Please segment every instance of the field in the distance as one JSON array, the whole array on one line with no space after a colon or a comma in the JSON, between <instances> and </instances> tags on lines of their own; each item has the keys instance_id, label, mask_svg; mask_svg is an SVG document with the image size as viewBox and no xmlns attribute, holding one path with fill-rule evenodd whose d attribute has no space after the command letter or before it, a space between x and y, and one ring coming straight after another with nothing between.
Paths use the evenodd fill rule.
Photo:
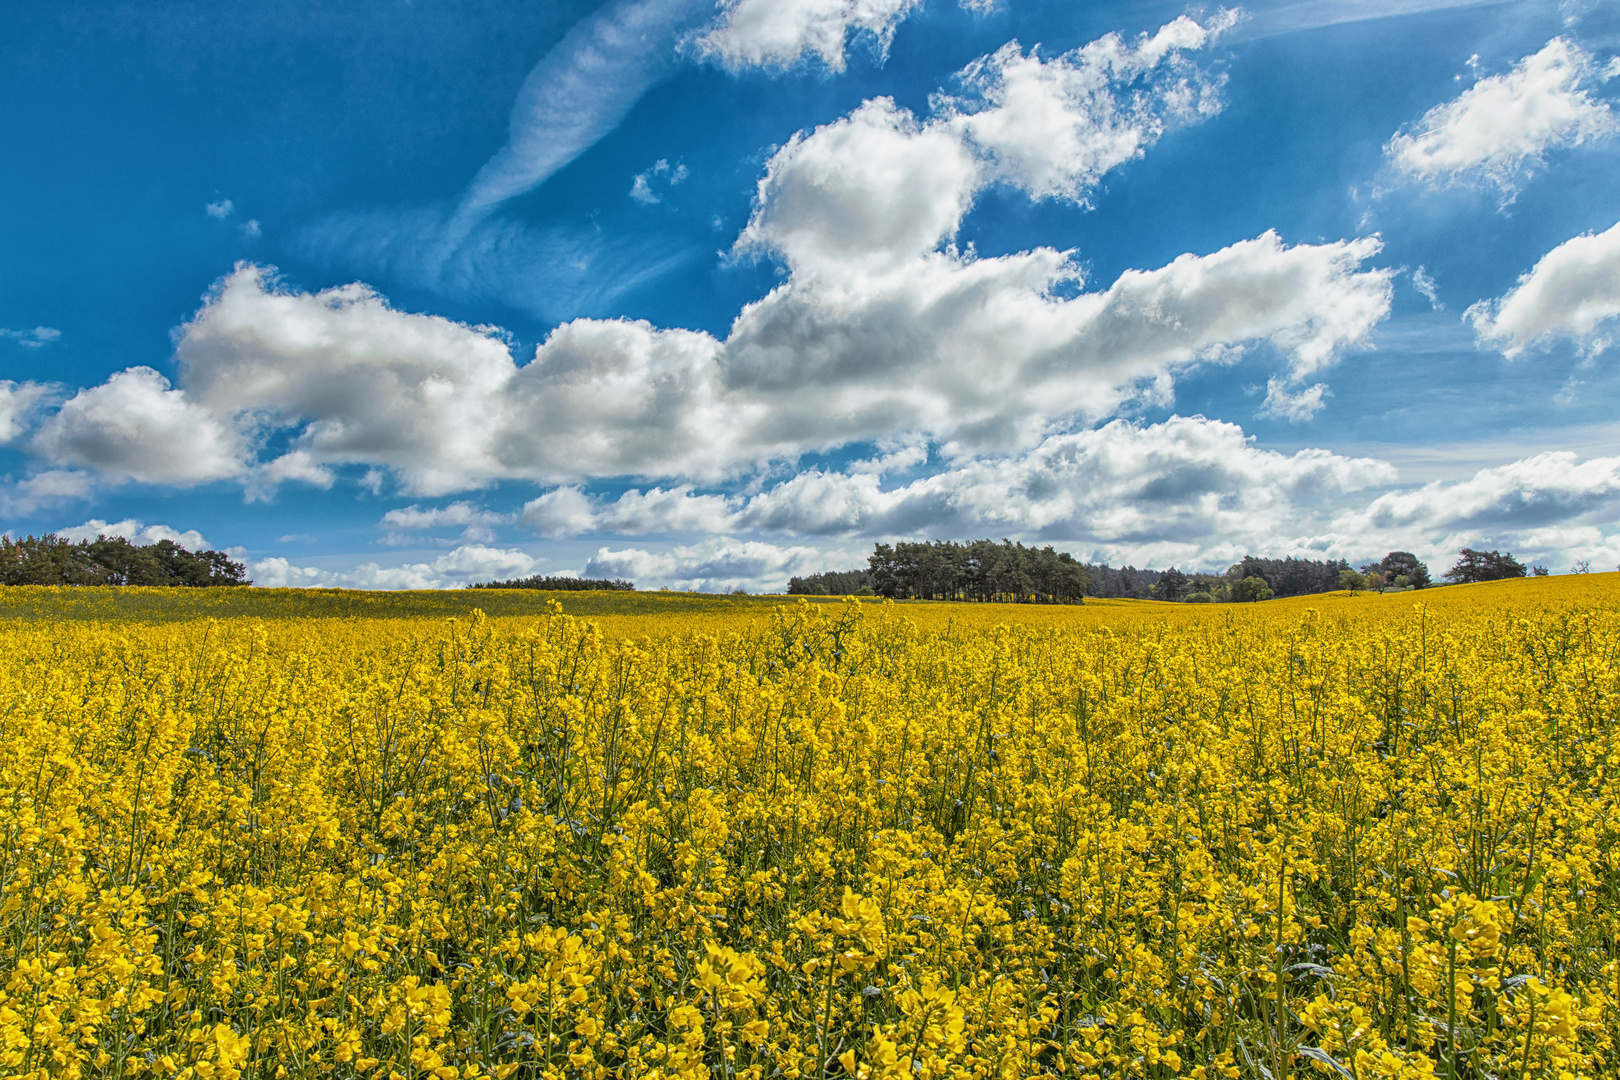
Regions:
<instances>
[{"instance_id":1,"label":"field in the distance","mask_svg":"<svg viewBox=\"0 0 1620 1080\"><path fill-rule=\"evenodd\" d=\"M1250 606L1091 602L1082 607L817 602L678 594L354 593L313 590L0 590L0 1077L760 1077L1126 1076L1599 1077L1620 1067L1620 853L1615 850L1620 576L1591 574L1376 596L1333 594Z\"/></svg>"}]
</instances>

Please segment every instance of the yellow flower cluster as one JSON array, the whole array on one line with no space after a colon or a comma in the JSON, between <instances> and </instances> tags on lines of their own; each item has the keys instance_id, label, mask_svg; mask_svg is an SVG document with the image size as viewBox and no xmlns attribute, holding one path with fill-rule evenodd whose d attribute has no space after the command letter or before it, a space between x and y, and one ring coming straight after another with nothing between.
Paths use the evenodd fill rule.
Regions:
<instances>
[{"instance_id":1,"label":"yellow flower cluster","mask_svg":"<svg viewBox=\"0 0 1620 1080\"><path fill-rule=\"evenodd\" d=\"M1238 1078L1599 1077L1620 1074L1620 745L1620 584L1594 578L1247 606L1094 605L1063 611L844 602L612 627L550 611L512 617L0 623L0 1077L206 1080L703 1077L707 1080L1073 1076Z\"/></svg>"}]
</instances>

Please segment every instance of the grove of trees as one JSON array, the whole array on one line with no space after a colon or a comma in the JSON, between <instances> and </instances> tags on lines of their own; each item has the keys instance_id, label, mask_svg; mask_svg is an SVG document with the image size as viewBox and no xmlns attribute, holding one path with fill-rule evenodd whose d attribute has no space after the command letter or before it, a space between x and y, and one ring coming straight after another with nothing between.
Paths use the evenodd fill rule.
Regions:
<instances>
[{"instance_id":1,"label":"grove of trees","mask_svg":"<svg viewBox=\"0 0 1620 1080\"><path fill-rule=\"evenodd\" d=\"M1495 550L1486 552L1465 548L1460 553L1459 561L1444 575L1447 580L1457 583L1470 583L1528 576L1528 568L1513 557L1511 553L1505 555Z\"/></svg>"},{"instance_id":2,"label":"grove of trees","mask_svg":"<svg viewBox=\"0 0 1620 1080\"><path fill-rule=\"evenodd\" d=\"M16 540L0 535L0 585L141 586L198 587L251 585L243 563L231 560L225 553L214 550L192 552L168 539L149 545L137 545L122 537L99 536L94 540L73 541L53 534Z\"/></svg>"},{"instance_id":3,"label":"grove of trees","mask_svg":"<svg viewBox=\"0 0 1620 1080\"><path fill-rule=\"evenodd\" d=\"M527 578L469 584L472 589L518 589L552 591L635 591L635 583L624 580L593 579L536 575Z\"/></svg>"},{"instance_id":4,"label":"grove of trees","mask_svg":"<svg viewBox=\"0 0 1620 1080\"><path fill-rule=\"evenodd\" d=\"M867 568L792 577L787 591L791 595L876 595L907 599L1076 603L1086 596L1200 603L1255 601L1349 589L1425 588L1432 584L1427 566L1409 552L1395 551L1356 570L1345 560L1276 559L1248 556L1219 574L1184 572L1173 566L1163 571L1081 563L1067 553L1010 542L984 540L967 543L940 541L876 545Z\"/></svg>"},{"instance_id":5,"label":"grove of trees","mask_svg":"<svg viewBox=\"0 0 1620 1080\"><path fill-rule=\"evenodd\" d=\"M1059 553L1049 546L1040 549L1006 541L981 540L963 544L952 542L878 544L868 561L872 590L878 595L897 598L978 601L1080 603L1094 585L1084 567L1067 553Z\"/></svg>"}]
</instances>

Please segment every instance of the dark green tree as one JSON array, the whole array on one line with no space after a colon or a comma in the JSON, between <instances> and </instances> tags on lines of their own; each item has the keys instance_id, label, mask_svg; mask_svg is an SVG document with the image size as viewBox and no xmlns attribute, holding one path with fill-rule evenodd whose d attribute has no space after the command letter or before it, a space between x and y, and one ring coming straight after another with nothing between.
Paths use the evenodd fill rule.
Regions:
<instances>
[{"instance_id":1,"label":"dark green tree","mask_svg":"<svg viewBox=\"0 0 1620 1080\"><path fill-rule=\"evenodd\" d=\"M1173 566L1161 574L1151 590L1151 594L1155 599L1163 601L1181 601L1188 591L1189 583L1188 577Z\"/></svg>"},{"instance_id":2,"label":"dark green tree","mask_svg":"<svg viewBox=\"0 0 1620 1080\"><path fill-rule=\"evenodd\" d=\"M1446 579L1455 583L1470 583L1522 577L1527 576L1528 568L1513 557L1511 553L1504 554L1494 550L1487 552L1464 548L1457 563L1445 575Z\"/></svg>"},{"instance_id":3,"label":"dark green tree","mask_svg":"<svg viewBox=\"0 0 1620 1080\"><path fill-rule=\"evenodd\" d=\"M1388 581L1392 582L1398 577L1406 577L1410 586L1416 589L1428 587L1432 584L1428 567L1412 553L1403 551L1391 551L1376 566Z\"/></svg>"},{"instance_id":4,"label":"dark green tree","mask_svg":"<svg viewBox=\"0 0 1620 1080\"><path fill-rule=\"evenodd\" d=\"M1255 602L1271 599L1274 594L1264 579L1258 576L1249 576L1233 582L1229 587L1229 596L1232 603Z\"/></svg>"}]
</instances>

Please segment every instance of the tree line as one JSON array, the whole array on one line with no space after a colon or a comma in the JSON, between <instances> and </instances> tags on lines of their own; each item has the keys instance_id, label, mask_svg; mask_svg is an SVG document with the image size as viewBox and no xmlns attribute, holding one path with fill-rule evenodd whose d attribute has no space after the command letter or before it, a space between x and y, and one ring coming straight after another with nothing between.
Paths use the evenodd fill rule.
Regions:
<instances>
[{"instance_id":1,"label":"tree line","mask_svg":"<svg viewBox=\"0 0 1620 1080\"><path fill-rule=\"evenodd\" d=\"M0 585L133 586L186 587L251 586L245 565L216 550L191 551L167 539L148 545L137 545L122 537L99 536L94 540L75 541L53 534L16 540L0 535Z\"/></svg>"},{"instance_id":2,"label":"tree line","mask_svg":"<svg viewBox=\"0 0 1620 1080\"><path fill-rule=\"evenodd\" d=\"M467 587L475 589L518 589L552 591L635 591L634 582L618 579L593 579L536 575L527 578L475 583Z\"/></svg>"},{"instance_id":3,"label":"tree line","mask_svg":"<svg viewBox=\"0 0 1620 1080\"><path fill-rule=\"evenodd\" d=\"M1080 603L1093 586L1087 572L1071 555L1003 540L999 545L987 539L965 543L947 541L877 544L866 569L798 577L789 580L789 595L876 595L901 599L923 599L985 602Z\"/></svg>"},{"instance_id":4,"label":"tree line","mask_svg":"<svg viewBox=\"0 0 1620 1080\"><path fill-rule=\"evenodd\" d=\"M941 541L876 545L866 568L792 577L787 590L790 595L871 595L905 599L1080 603L1085 596L1198 603L1248 602L1337 591L1387 591L1434 587L1428 566L1410 552L1394 551L1354 569L1345 559L1316 560L1292 557L1278 559L1247 556L1220 574L1147 569L1080 563L1071 554L1004 541L982 540L966 543ZM1464 548L1457 563L1443 575L1447 583L1466 583L1547 574L1545 567L1527 567L1509 554Z\"/></svg>"}]
</instances>

